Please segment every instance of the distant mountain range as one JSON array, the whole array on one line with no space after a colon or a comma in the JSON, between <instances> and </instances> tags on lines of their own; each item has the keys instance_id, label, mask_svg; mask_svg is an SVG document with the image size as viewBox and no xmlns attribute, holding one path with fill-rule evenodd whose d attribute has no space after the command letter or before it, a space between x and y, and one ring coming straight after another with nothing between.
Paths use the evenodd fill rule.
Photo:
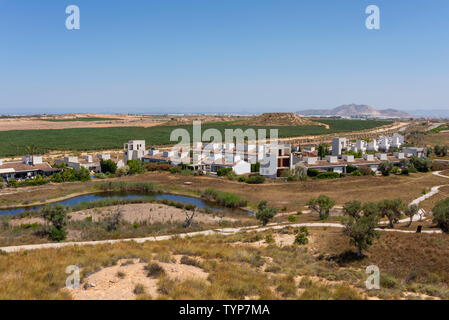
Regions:
<instances>
[{"instance_id":1,"label":"distant mountain range","mask_svg":"<svg viewBox=\"0 0 449 320\"><path fill-rule=\"evenodd\" d=\"M347 105L342 105L338 107L331 109L311 109L307 110L297 111L297 114L304 116L329 116L352 117L360 117L367 118L365 117L386 118L408 118L412 116L406 112L394 109L387 109L379 110L367 105L363 105L349 104Z\"/></svg>"}]
</instances>

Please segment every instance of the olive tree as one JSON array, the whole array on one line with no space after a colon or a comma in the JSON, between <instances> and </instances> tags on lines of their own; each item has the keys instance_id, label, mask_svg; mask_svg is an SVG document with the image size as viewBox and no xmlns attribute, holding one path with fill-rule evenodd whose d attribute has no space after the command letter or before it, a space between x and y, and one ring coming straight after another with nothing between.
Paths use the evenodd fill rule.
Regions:
<instances>
[{"instance_id":1,"label":"olive tree","mask_svg":"<svg viewBox=\"0 0 449 320\"><path fill-rule=\"evenodd\" d=\"M320 219L322 220L326 219L329 215L330 210L334 207L335 203L335 201L329 197L325 195L321 195L317 198L312 198L308 201L307 206L308 204L309 208L315 211L319 214Z\"/></svg>"},{"instance_id":2,"label":"olive tree","mask_svg":"<svg viewBox=\"0 0 449 320\"><path fill-rule=\"evenodd\" d=\"M385 217L388 218L389 222L389 226L390 228L394 228L394 223L397 223L401 215L402 210L405 210L405 206L401 199L396 199L394 200L384 200L379 202L378 205L381 217Z\"/></svg>"},{"instance_id":3,"label":"olive tree","mask_svg":"<svg viewBox=\"0 0 449 320\"><path fill-rule=\"evenodd\" d=\"M433 223L436 223L438 227L442 229L443 232L448 233L449 233L449 198L446 198L446 199L439 201L432 210L433 214Z\"/></svg>"},{"instance_id":4,"label":"olive tree","mask_svg":"<svg viewBox=\"0 0 449 320\"><path fill-rule=\"evenodd\" d=\"M363 209L362 204L360 201L349 201L344 204L343 209L344 214L352 217L355 218L359 217Z\"/></svg>"},{"instance_id":5,"label":"olive tree","mask_svg":"<svg viewBox=\"0 0 449 320\"><path fill-rule=\"evenodd\" d=\"M263 226L267 225L270 220L276 215L278 210L276 208L267 206L267 201L263 200L258 205L258 211L256 214L256 219L257 219L262 222Z\"/></svg>"},{"instance_id":6,"label":"olive tree","mask_svg":"<svg viewBox=\"0 0 449 320\"><path fill-rule=\"evenodd\" d=\"M413 217L417 214L418 214L419 209L418 205L414 204L408 206L404 212L406 216L410 217L410 220L408 226L410 226L411 225L413 221Z\"/></svg>"},{"instance_id":7,"label":"olive tree","mask_svg":"<svg viewBox=\"0 0 449 320\"><path fill-rule=\"evenodd\" d=\"M351 216L344 220L344 234L350 238L350 243L357 247L357 256L360 257L362 256L362 250L368 250L373 243L373 241L379 237L379 232L375 230L378 224L378 217L375 215L362 215L356 218Z\"/></svg>"}]
</instances>

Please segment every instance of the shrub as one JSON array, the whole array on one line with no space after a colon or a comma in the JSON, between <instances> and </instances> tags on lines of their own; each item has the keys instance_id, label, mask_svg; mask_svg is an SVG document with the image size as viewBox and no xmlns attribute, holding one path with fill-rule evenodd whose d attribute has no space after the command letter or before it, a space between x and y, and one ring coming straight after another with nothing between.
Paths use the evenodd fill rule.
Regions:
<instances>
[{"instance_id":1,"label":"shrub","mask_svg":"<svg viewBox=\"0 0 449 320\"><path fill-rule=\"evenodd\" d=\"M275 241L272 235L270 234L268 234L265 238L265 242L269 244L271 244L275 242Z\"/></svg>"},{"instance_id":2,"label":"shrub","mask_svg":"<svg viewBox=\"0 0 449 320\"><path fill-rule=\"evenodd\" d=\"M317 175L316 178L321 179L331 179L340 178L340 173L336 172L322 172Z\"/></svg>"},{"instance_id":3,"label":"shrub","mask_svg":"<svg viewBox=\"0 0 449 320\"><path fill-rule=\"evenodd\" d=\"M174 167L168 163L148 163L145 165L145 169L148 171L169 171L173 173L175 173L176 172L172 172L172 169L178 168L180 172L180 167Z\"/></svg>"},{"instance_id":4,"label":"shrub","mask_svg":"<svg viewBox=\"0 0 449 320\"><path fill-rule=\"evenodd\" d=\"M277 211L277 209L273 207L267 207L263 209L258 211L256 214L256 219L257 219L262 222L262 225L266 226L268 222L276 215Z\"/></svg>"},{"instance_id":5,"label":"shrub","mask_svg":"<svg viewBox=\"0 0 449 320\"><path fill-rule=\"evenodd\" d=\"M132 175L135 174L140 174L144 172L143 164L141 160L136 159L134 160L129 160L127 164L127 165L129 168L128 174Z\"/></svg>"},{"instance_id":6,"label":"shrub","mask_svg":"<svg viewBox=\"0 0 449 320\"><path fill-rule=\"evenodd\" d=\"M271 266L267 266L264 271L265 272L278 273L282 271L282 268L280 266L276 265L269 265Z\"/></svg>"},{"instance_id":7,"label":"shrub","mask_svg":"<svg viewBox=\"0 0 449 320\"><path fill-rule=\"evenodd\" d=\"M136 284L134 288L133 292L135 295L144 294L145 292L145 287L141 284Z\"/></svg>"},{"instance_id":8,"label":"shrub","mask_svg":"<svg viewBox=\"0 0 449 320\"><path fill-rule=\"evenodd\" d=\"M415 167L417 171L422 172L427 172L431 170L432 166L432 162L430 159L426 158L420 158L413 156L410 159L410 163Z\"/></svg>"},{"instance_id":9,"label":"shrub","mask_svg":"<svg viewBox=\"0 0 449 320\"><path fill-rule=\"evenodd\" d=\"M347 173L350 174L355 171L359 169L355 166L353 165L347 165L346 170Z\"/></svg>"},{"instance_id":10,"label":"shrub","mask_svg":"<svg viewBox=\"0 0 449 320\"><path fill-rule=\"evenodd\" d=\"M118 271L116 275L118 278L123 279L125 278L126 274L123 272L122 271Z\"/></svg>"},{"instance_id":11,"label":"shrub","mask_svg":"<svg viewBox=\"0 0 449 320\"><path fill-rule=\"evenodd\" d=\"M220 176L228 176L226 175L230 172L232 172L232 168L219 168L217 171L217 175Z\"/></svg>"},{"instance_id":12,"label":"shrub","mask_svg":"<svg viewBox=\"0 0 449 320\"><path fill-rule=\"evenodd\" d=\"M18 183L16 179L13 178L11 179L7 182L7 187L17 188L18 187Z\"/></svg>"},{"instance_id":13,"label":"shrub","mask_svg":"<svg viewBox=\"0 0 449 320\"><path fill-rule=\"evenodd\" d=\"M308 243L308 239L309 233L307 227L304 227L304 226L300 228L295 238L294 244L300 245L304 245Z\"/></svg>"},{"instance_id":14,"label":"shrub","mask_svg":"<svg viewBox=\"0 0 449 320\"><path fill-rule=\"evenodd\" d=\"M245 176L242 176L238 177L238 182L246 182L246 177Z\"/></svg>"},{"instance_id":15,"label":"shrub","mask_svg":"<svg viewBox=\"0 0 449 320\"><path fill-rule=\"evenodd\" d=\"M387 176L389 175L393 168L393 164L389 161L382 161L378 167L379 171L383 174L381 175Z\"/></svg>"},{"instance_id":16,"label":"shrub","mask_svg":"<svg viewBox=\"0 0 449 320\"><path fill-rule=\"evenodd\" d=\"M111 159L105 160L102 159L100 162L101 170L102 173L108 173L115 174L117 170L117 164L113 161Z\"/></svg>"},{"instance_id":17,"label":"shrub","mask_svg":"<svg viewBox=\"0 0 449 320\"><path fill-rule=\"evenodd\" d=\"M67 235L67 231L63 228L57 228L53 226L52 225L48 231L48 234L51 240L59 242L65 240Z\"/></svg>"},{"instance_id":18,"label":"shrub","mask_svg":"<svg viewBox=\"0 0 449 320\"><path fill-rule=\"evenodd\" d=\"M387 273L382 272L380 275L380 285L382 288L393 289L398 287L399 285L399 281L393 276Z\"/></svg>"},{"instance_id":19,"label":"shrub","mask_svg":"<svg viewBox=\"0 0 449 320\"><path fill-rule=\"evenodd\" d=\"M358 170L354 170L356 171L352 171L350 175L353 176L363 176L363 174Z\"/></svg>"},{"instance_id":20,"label":"shrub","mask_svg":"<svg viewBox=\"0 0 449 320\"><path fill-rule=\"evenodd\" d=\"M370 175L374 175L374 173L371 169L370 167L364 166L360 166L359 168L358 166L358 171L364 176Z\"/></svg>"},{"instance_id":21,"label":"shrub","mask_svg":"<svg viewBox=\"0 0 449 320\"><path fill-rule=\"evenodd\" d=\"M249 184L261 184L265 182L265 177L258 175L255 175L248 177L245 182Z\"/></svg>"},{"instance_id":22,"label":"shrub","mask_svg":"<svg viewBox=\"0 0 449 320\"><path fill-rule=\"evenodd\" d=\"M310 168L308 169L307 170L307 176L312 177L316 177L319 173L319 171L315 169L311 168Z\"/></svg>"},{"instance_id":23,"label":"shrub","mask_svg":"<svg viewBox=\"0 0 449 320\"><path fill-rule=\"evenodd\" d=\"M67 224L69 218L67 214L68 209L62 205L58 204L53 206L49 205L44 207L41 211L42 217L52 225L48 231L48 234L51 239L55 241L61 241L65 239L67 234L65 227Z\"/></svg>"},{"instance_id":24,"label":"shrub","mask_svg":"<svg viewBox=\"0 0 449 320\"><path fill-rule=\"evenodd\" d=\"M164 274L165 274L165 270L157 263L151 263L144 267L145 272L146 270L147 272L147 277L157 278L158 277Z\"/></svg>"},{"instance_id":25,"label":"shrub","mask_svg":"<svg viewBox=\"0 0 449 320\"><path fill-rule=\"evenodd\" d=\"M100 179L106 179L108 176L106 174L102 173L96 173L94 176L95 178Z\"/></svg>"},{"instance_id":26,"label":"shrub","mask_svg":"<svg viewBox=\"0 0 449 320\"><path fill-rule=\"evenodd\" d=\"M346 284L342 285L339 285L335 290L333 294L333 298L336 300L361 300L362 298L359 294L357 290L353 288Z\"/></svg>"},{"instance_id":27,"label":"shrub","mask_svg":"<svg viewBox=\"0 0 449 320\"><path fill-rule=\"evenodd\" d=\"M296 293L297 289L295 283L294 277L291 275L287 275L281 279L279 284L276 289L276 291L280 292L283 297L296 297Z\"/></svg>"},{"instance_id":28,"label":"shrub","mask_svg":"<svg viewBox=\"0 0 449 320\"><path fill-rule=\"evenodd\" d=\"M294 215L289 215L288 217L288 221L291 222L296 222L297 220L296 216Z\"/></svg>"},{"instance_id":29,"label":"shrub","mask_svg":"<svg viewBox=\"0 0 449 320\"><path fill-rule=\"evenodd\" d=\"M391 171L392 174L400 174L400 168L396 166L394 166Z\"/></svg>"},{"instance_id":30,"label":"shrub","mask_svg":"<svg viewBox=\"0 0 449 320\"><path fill-rule=\"evenodd\" d=\"M113 212L105 219L106 225L106 229L109 231L116 231L121 221L122 213L121 209L118 208Z\"/></svg>"},{"instance_id":31,"label":"shrub","mask_svg":"<svg viewBox=\"0 0 449 320\"><path fill-rule=\"evenodd\" d=\"M196 259L188 257L189 256L182 256L181 260L180 258L180 263L182 264L189 265L197 267L200 267L200 264Z\"/></svg>"}]
</instances>

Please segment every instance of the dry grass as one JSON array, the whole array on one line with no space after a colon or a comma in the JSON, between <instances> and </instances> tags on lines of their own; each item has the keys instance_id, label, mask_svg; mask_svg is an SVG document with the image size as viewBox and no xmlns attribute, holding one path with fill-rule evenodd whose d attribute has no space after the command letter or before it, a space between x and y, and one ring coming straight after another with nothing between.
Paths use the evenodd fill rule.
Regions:
<instances>
[{"instance_id":1,"label":"dry grass","mask_svg":"<svg viewBox=\"0 0 449 320\"><path fill-rule=\"evenodd\" d=\"M246 299L360 299L372 294L381 298L396 299L403 297L403 292L412 292L418 296L423 293L448 299L449 271L449 239L447 235L401 234L384 233L362 260L353 260L346 252L353 249L338 229L309 228L310 236L316 240L305 246L277 246L273 244L261 247L249 246L247 242L255 233L239 234L232 236L204 236L187 239L175 239L163 242L138 244L134 242L81 247L70 247L5 254L0 256L1 299L70 299L69 291L62 290L66 277L65 270L68 265L80 265L82 279L106 267L119 266L133 259L159 264L168 270L175 266L199 269L191 264L191 260L198 261L202 270L208 274L207 279L175 279L162 274L157 274L157 294L151 297L166 299ZM382 275L382 291L364 292L365 267L372 264L378 265ZM152 298L144 293L138 293L136 299ZM125 280L132 277L127 268ZM262 240L270 232L260 233ZM156 257L167 262L155 262ZM299 276L301 281L291 281Z\"/></svg>"}]
</instances>

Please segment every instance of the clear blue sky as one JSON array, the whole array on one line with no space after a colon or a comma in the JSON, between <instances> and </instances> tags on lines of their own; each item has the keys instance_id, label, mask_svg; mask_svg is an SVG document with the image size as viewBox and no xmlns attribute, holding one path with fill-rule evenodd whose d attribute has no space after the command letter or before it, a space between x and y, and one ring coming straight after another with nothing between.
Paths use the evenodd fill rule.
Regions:
<instances>
[{"instance_id":1,"label":"clear blue sky","mask_svg":"<svg viewBox=\"0 0 449 320\"><path fill-rule=\"evenodd\" d=\"M148 0L144 1L60 0L0 0L0 113L135 112L139 113L174 112L242 112L293 111L306 108L331 107L346 103L370 104L375 107L390 107L402 109L449 109L449 0L341 0ZM365 29L365 7L370 4L379 5L381 12L381 29L377 31ZM81 30L68 31L65 27L66 5L77 4L81 12Z\"/></svg>"}]
</instances>

